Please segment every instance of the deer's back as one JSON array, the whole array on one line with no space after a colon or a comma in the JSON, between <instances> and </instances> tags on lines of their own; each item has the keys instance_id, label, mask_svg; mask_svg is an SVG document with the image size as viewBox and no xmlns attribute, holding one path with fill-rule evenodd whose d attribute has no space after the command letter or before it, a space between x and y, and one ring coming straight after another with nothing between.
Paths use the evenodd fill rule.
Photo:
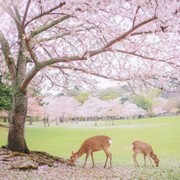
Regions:
<instances>
[{"instance_id":1,"label":"deer's back","mask_svg":"<svg viewBox=\"0 0 180 180\"><path fill-rule=\"evenodd\" d=\"M153 152L152 147L148 144L142 141L135 141L131 144L133 144L133 151L136 153L142 153L147 155L152 153Z\"/></svg>"},{"instance_id":2,"label":"deer's back","mask_svg":"<svg viewBox=\"0 0 180 180\"><path fill-rule=\"evenodd\" d=\"M101 135L102 136L96 136L89 138L83 142L85 143L82 144L82 148L83 147L87 150L91 149L93 151L98 151L104 148L106 148L110 147L110 146L112 142L111 138L110 137Z\"/></svg>"}]
</instances>

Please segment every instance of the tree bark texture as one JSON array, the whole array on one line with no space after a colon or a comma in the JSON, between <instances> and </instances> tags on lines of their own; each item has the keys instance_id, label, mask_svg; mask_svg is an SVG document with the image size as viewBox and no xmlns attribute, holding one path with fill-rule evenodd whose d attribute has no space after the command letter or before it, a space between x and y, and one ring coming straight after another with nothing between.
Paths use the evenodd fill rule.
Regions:
<instances>
[{"instance_id":1,"label":"tree bark texture","mask_svg":"<svg viewBox=\"0 0 180 180\"><path fill-rule=\"evenodd\" d=\"M10 114L10 124L8 138L8 149L15 151L29 153L29 150L26 144L24 129L26 116L27 112L27 96L25 92L17 91L16 91L13 96L12 107Z\"/></svg>"}]
</instances>

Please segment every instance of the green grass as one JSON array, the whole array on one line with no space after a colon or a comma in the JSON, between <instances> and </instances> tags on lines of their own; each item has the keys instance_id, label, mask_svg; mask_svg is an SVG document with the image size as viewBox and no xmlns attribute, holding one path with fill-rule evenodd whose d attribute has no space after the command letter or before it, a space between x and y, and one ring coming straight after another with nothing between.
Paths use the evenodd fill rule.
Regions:
<instances>
[{"instance_id":1,"label":"green grass","mask_svg":"<svg viewBox=\"0 0 180 180\"><path fill-rule=\"evenodd\" d=\"M71 127L62 127L55 126L51 127L26 127L26 137L28 146L32 150L40 150L48 152L55 155L61 156L65 158L69 157L72 150L77 151L83 141L87 138L91 136L102 134L110 136L112 138L113 142L111 149L113 154L113 158L115 162L119 163L123 161L127 163L131 161L132 152L131 147L131 143L135 140L139 139L147 142L151 144L156 154L163 158L180 158L180 117L176 116L177 117L167 117L149 118L143 119L131 120L131 124L126 120L114 121L116 125L112 126L108 126L110 125L103 126L101 121L98 126L94 127L79 127L75 128ZM7 139L7 131L5 128L1 128L0 133L0 145L6 144ZM98 159L99 156L101 160L101 155L98 155ZM99 154L104 154L100 152Z\"/></svg>"},{"instance_id":2,"label":"green grass","mask_svg":"<svg viewBox=\"0 0 180 180\"><path fill-rule=\"evenodd\" d=\"M113 156L114 162L120 163L123 162L131 163L132 150L131 149L131 143L135 140L139 139L147 142L151 144L156 154L157 154L162 158L168 158L170 157L175 159L180 158L180 132L179 134L180 126L180 117L163 117L159 118L146 118L148 119L133 120L129 125L126 120L117 121L115 126L98 126L94 128L90 127L78 128L59 127L37 128L27 128L26 131L27 142L30 149L44 150L52 154L67 158L69 157L72 150L76 151L84 140L89 137L100 134L108 135L112 138L113 142L111 149ZM99 152L96 158L103 159L104 153Z\"/></svg>"},{"instance_id":3,"label":"green grass","mask_svg":"<svg viewBox=\"0 0 180 180\"><path fill-rule=\"evenodd\" d=\"M66 159L70 157L72 150L77 151L80 146L85 139L92 136L97 135L107 135L111 137L113 141L112 147L110 149L113 155L113 164L117 165L126 166L133 166L132 155L132 150L131 143L136 140L142 140L147 142L151 144L155 152L160 159L160 166L167 170L166 176L172 176L174 172L171 172L174 167L179 168L180 160L180 117L176 116L172 117L165 117L151 118L132 120L129 125L128 120L124 120L114 121L115 125L114 126L110 126L103 122L98 122L98 126L82 127L68 127L62 126L38 127L26 127L26 138L28 146L32 150L37 150L49 152L51 154L56 155L62 157ZM7 137L7 130L4 128L0 128L0 146L5 144ZM100 152L94 153L95 157L95 162L104 163L105 159L105 154L101 151ZM143 158L140 154L138 157L139 164L143 165ZM84 160L83 156L78 162L81 164ZM150 173L155 170L149 170L146 174ZM150 166L150 164L147 160L148 166ZM146 171L143 167L142 171ZM88 163L91 163L90 159ZM170 170L168 166L171 166ZM178 173L180 175L179 170Z\"/></svg>"},{"instance_id":4,"label":"green grass","mask_svg":"<svg viewBox=\"0 0 180 180\"><path fill-rule=\"evenodd\" d=\"M7 139L8 131L7 130L9 129L5 128L2 128L0 125L0 147L3 145L7 144Z\"/></svg>"}]
</instances>

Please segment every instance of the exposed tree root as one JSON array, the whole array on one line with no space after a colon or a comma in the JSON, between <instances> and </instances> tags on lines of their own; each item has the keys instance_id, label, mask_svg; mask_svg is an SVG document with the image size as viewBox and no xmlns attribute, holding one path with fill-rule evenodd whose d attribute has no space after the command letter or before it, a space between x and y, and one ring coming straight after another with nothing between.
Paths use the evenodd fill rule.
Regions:
<instances>
[{"instance_id":1,"label":"exposed tree root","mask_svg":"<svg viewBox=\"0 0 180 180\"><path fill-rule=\"evenodd\" d=\"M9 126L7 125L0 124L0 127L9 128Z\"/></svg>"},{"instance_id":2,"label":"exposed tree root","mask_svg":"<svg viewBox=\"0 0 180 180\"><path fill-rule=\"evenodd\" d=\"M72 165L69 163L69 161L59 157L51 155L45 152L35 151L30 151L30 153L28 154L16 152L11 152L13 151L8 150L4 147L2 148L0 148L0 164L1 162L8 163L9 165L9 169L30 170L28 169L38 169L38 167L43 165L47 165L51 167L57 166L58 163L62 163L70 166Z\"/></svg>"}]
</instances>

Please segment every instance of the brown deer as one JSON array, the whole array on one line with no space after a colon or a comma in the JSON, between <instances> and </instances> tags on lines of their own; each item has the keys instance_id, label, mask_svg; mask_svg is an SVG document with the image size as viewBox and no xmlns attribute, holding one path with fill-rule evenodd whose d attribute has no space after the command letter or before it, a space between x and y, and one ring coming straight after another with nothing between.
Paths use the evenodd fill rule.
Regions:
<instances>
[{"instance_id":1,"label":"brown deer","mask_svg":"<svg viewBox=\"0 0 180 180\"><path fill-rule=\"evenodd\" d=\"M144 164L146 167L146 157L147 155L153 167L153 164L151 160L151 158L152 158L154 162L157 167L159 166L159 159L154 153L152 147L148 144L144 142L140 141L135 141L131 144L133 145L133 149L134 153L133 155L134 165L137 166L135 165L139 166L139 165L136 158L137 154L141 153L142 154L144 155Z\"/></svg>"},{"instance_id":2,"label":"brown deer","mask_svg":"<svg viewBox=\"0 0 180 180\"><path fill-rule=\"evenodd\" d=\"M93 152L102 150L104 151L106 155L106 159L104 167L105 168L107 164L108 158L110 158L110 168L112 165L111 163L112 159L112 155L109 150L109 148L112 143L112 141L110 137L102 135L98 135L98 136L91 137L85 140L78 151L76 153L72 152L72 156L70 158L70 163L73 164L77 161L77 159L81 157L84 154L86 154L85 162L83 167L87 166L86 165L87 160L89 156L90 155L91 155L93 167L96 165L94 163Z\"/></svg>"}]
</instances>

